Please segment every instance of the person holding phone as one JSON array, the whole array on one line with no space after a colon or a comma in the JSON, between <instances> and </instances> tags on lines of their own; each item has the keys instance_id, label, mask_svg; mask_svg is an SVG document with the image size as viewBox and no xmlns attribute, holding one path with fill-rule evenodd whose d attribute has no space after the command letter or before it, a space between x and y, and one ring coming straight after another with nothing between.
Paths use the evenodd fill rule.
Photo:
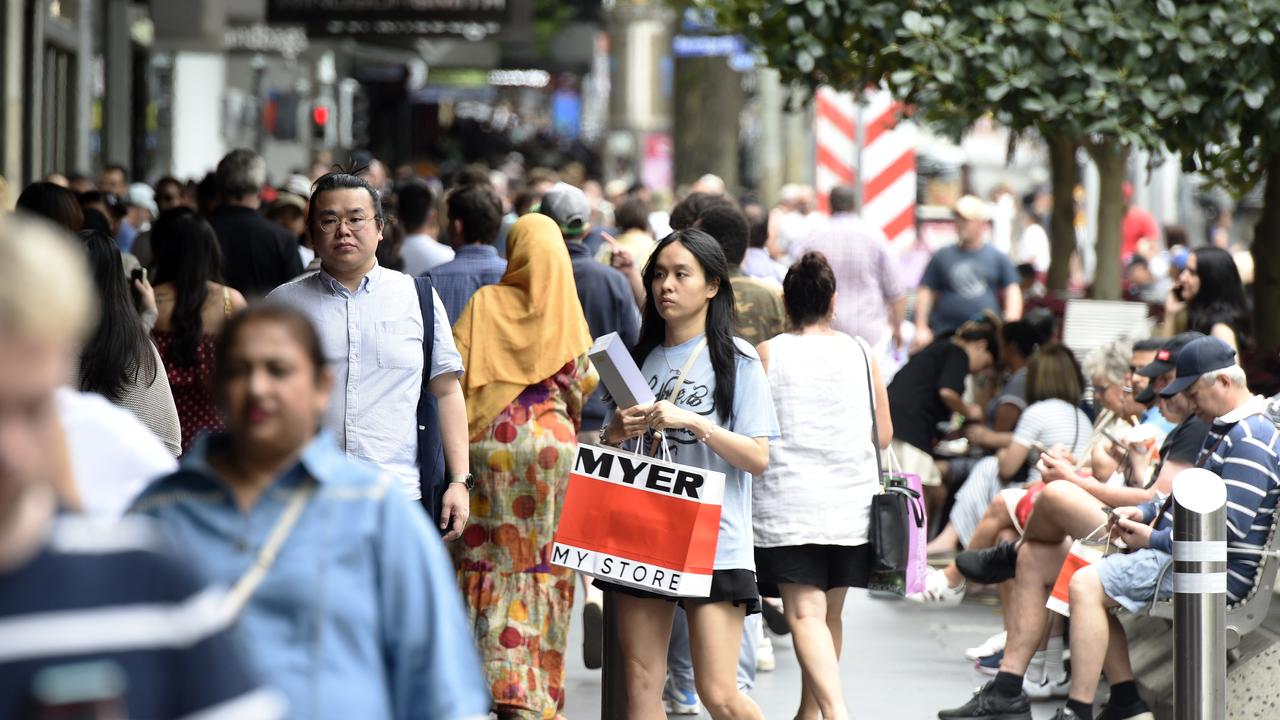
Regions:
<instances>
[{"instance_id":1,"label":"person holding phone","mask_svg":"<svg viewBox=\"0 0 1280 720\"><path fill-rule=\"evenodd\" d=\"M1250 342L1250 311L1238 269L1230 253L1213 245L1195 248L1189 255L1165 303L1164 334L1171 336L1182 329L1204 333L1220 339L1235 350ZM1185 326L1180 326L1179 319L1185 315Z\"/></svg>"},{"instance_id":2,"label":"person holding phone","mask_svg":"<svg viewBox=\"0 0 1280 720\"><path fill-rule=\"evenodd\" d=\"M745 615L760 612L753 547L751 476L763 474L769 464L769 443L780 434L768 381L755 348L733 336L733 297L727 260L718 242L700 229L691 228L671 233L658 244L643 274L647 292L640 337L632 354L659 400L651 404L618 409L600 434L600 441L611 446L638 439L646 450L652 448L652 432L661 431L674 462L724 473L726 480L710 596L682 601L688 618L698 696L713 718L763 720L760 708L738 689L736 672ZM624 670L625 717L637 720L664 719L663 694L667 651L676 604L673 598L599 581L595 583L612 593L619 611L619 644ZM682 386L674 386L687 367Z\"/></svg>"}]
</instances>

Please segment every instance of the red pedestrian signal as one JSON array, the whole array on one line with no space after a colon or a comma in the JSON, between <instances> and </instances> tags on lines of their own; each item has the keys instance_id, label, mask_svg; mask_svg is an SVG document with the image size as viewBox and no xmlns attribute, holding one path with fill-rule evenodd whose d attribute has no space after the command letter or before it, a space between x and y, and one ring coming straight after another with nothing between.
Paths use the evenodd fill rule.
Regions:
<instances>
[{"instance_id":1,"label":"red pedestrian signal","mask_svg":"<svg viewBox=\"0 0 1280 720\"><path fill-rule=\"evenodd\" d=\"M315 125L322 126L326 125L329 119L330 111L328 107L323 105L316 105L312 111L312 118Z\"/></svg>"}]
</instances>

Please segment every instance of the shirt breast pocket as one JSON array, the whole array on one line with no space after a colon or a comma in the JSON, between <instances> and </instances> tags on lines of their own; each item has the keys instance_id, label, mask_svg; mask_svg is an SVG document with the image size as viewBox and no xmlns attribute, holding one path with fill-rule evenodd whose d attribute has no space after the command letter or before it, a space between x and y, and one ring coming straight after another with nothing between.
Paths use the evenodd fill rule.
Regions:
<instances>
[{"instance_id":1,"label":"shirt breast pocket","mask_svg":"<svg viewBox=\"0 0 1280 720\"><path fill-rule=\"evenodd\" d=\"M423 361L423 339L422 332L418 325L409 320L379 322L376 327L377 333L377 363L380 368L415 368L420 366Z\"/></svg>"}]
</instances>

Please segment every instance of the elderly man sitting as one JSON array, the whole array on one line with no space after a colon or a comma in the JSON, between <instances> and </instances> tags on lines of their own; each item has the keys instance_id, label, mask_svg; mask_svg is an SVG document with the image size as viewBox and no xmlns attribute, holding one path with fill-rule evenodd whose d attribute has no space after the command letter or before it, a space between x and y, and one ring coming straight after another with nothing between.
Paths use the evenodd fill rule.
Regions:
<instances>
[{"instance_id":1,"label":"elderly man sitting","mask_svg":"<svg viewBox=\"0 0 1280 720\"><path fill-rule=\"evenodd\" d=\"M1172 501L1157 499L1140 506L1119 508L1112 532L1130 549L1077 572L1070 583L1072 682L1067 706L1059 710L1054 720L1091 720L1099 675L1104 669L1112 680L1125 680L1114 684L1107 717L1149 718L1132 682L1126 638L1118 620L1108 612L1119 606L1135 612L1172 595ZM1227 523L1229 549L1259 549L1265 544L1280 491L1280 432L1265 414L1266 400L1249 394L1243 370L1235 363L1235 351L1218 339L1207 336L1190 342L1176 355L1176 380L1160 391L1167 398L1182 392L1200 417L1211 425L1196 465L1222 476L1228 490ZM1045 602L1070 543L1027 540L1018 548L1016 576L1009 609L1010 630L1000 673L962 707L939 712L940 719L1031 720L1029 701L1022 688L1023 676L1047 622ZM1249 592L1259 563L1251 556L1232 555L1227 565L1227 600L1236 603Z\"/></svg>"}]
</instances>

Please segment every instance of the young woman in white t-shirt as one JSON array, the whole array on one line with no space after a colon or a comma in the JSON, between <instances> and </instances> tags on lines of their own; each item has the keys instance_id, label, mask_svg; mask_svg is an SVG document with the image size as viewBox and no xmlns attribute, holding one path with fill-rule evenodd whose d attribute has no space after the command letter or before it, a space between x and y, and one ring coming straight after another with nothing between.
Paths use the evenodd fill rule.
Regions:
<instances>
[{"instance_id":1,"label":"young woman in white t-shirt","mask_svg":"<svg viewBox=\"0 0 1280 720\"><path fill-rule=\"evenodd\" d=\"M736 672L745 615L761 611L752 555L751 516L751 476L762 474L769 465L769 439L778 437L777 422L763 369L752 347L733 335L734 303L727 260L719 243L700 229L685 229L669 235L657 245L643 274L647 291L640 336L632 353L659 400L651 404L619 409L601 433L601 442L614 445L640 437L648 450L652 431L662 430L675 462L725 473L725 490L710 593L706 598L681 600L688 618L697 695L713 718L763 720L759 707L738 689ZM677 599L597 580L594 584L610 592L617 605L619 643L624 671L626 718L633 720L665 719L662 697L668 647ZM671 391L686 363L690 369L681 387Z\"/></svg>"},{"instance_id":2,"label":"young woman in white t-shirt","mask_svg":"<svg viewBox=\"0 0 1280 720\"><path fill-rule=\"evenodd\" d=\"M844 720L849 716L842 691L838 664L842 641L841 613L849 587L867 587L873 557L869 542L871 498L879 491L875 443L886 449L894 435L887 394L878 365L865 342L833 329L837 281L823 254L809 251L788 270L784 283L784 302L792 330L757 346L770 383L783 437L773 447L770 466L756 481L753 498L755 552L759 584L765 596L781 596L805 680L796 717Z\"/></svg>"}]
</instances>

